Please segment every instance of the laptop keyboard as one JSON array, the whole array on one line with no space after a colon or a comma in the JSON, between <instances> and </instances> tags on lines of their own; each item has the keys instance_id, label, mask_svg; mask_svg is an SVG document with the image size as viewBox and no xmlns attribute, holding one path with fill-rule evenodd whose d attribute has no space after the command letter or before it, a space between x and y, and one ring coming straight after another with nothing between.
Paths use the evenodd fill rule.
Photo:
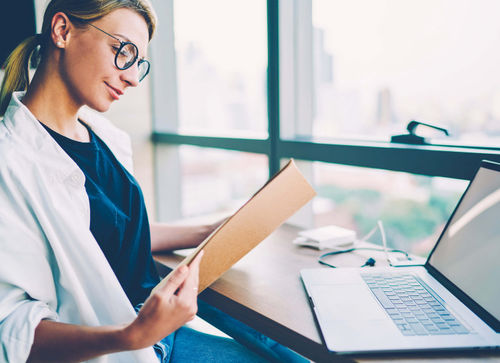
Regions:
<instances>
[{"instance_id":1,"label":"laptop keyboard","mask_svg":"<svg viewBox=\"0 0 500 363\"><path fill-rule=\"evenodd\" d=\"M365 274L361 273L362 277L375 296L400 330L402 334L408 336L462 334L466 334L470 331L462 325L412 274Z\"/></svg>"}]
</instances>

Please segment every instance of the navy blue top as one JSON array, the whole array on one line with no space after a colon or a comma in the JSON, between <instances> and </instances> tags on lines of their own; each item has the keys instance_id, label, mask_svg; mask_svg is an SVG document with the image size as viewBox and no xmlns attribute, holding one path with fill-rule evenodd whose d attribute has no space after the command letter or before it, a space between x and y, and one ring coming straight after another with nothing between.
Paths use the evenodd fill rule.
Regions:
<instances>
[{"instance_id":1,"label":"navy blue top","mask_svg":"<svg viewBox=\"0 0 500 363\"><path fill-rule=\"evenodd\" d=\"M85 186L90 204L90 230L100 246L130 301L134 306L144 301L152 289L160 280L151 254L150 229L142 191L134 177L127 171L115 157L103 141L87 126L90 136L90 142L79 142L59 134L42 124L61 147L75 162L86 176Z\"/></svg>"}]
</instances>

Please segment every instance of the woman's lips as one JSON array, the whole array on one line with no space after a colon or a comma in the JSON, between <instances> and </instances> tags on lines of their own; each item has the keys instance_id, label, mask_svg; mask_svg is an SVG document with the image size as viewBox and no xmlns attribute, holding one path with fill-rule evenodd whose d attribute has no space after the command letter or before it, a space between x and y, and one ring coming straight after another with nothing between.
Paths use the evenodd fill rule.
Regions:
<instances>
[{"instance_id":1,"label":"woman's lips","mask_svg":"<svg viewBox=\"0 0 500 363\"><path fill-rule=\"evenodd\" d=\"M120 96L121 94L122 96L123 92L111 86L107 83L105 81L105 83L107 86L110 94L113 99L118 100Z\"/></svg>"}]
</instances>

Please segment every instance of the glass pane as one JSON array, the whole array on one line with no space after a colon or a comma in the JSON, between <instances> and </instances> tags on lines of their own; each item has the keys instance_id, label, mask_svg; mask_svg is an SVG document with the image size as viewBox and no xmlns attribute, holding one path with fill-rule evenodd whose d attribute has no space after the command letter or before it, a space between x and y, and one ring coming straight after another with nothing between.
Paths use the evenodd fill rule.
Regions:
<instances>
[{"instance_id":1,"label":"glass pane","mask_svg":"<svg viewBox=\"0 0 500 363\"><path fill-rule=\"evenodd\" d=\"M180 146L181 172L182 214L183 218L199 216L210 213L224 213L228 215L243 205L268 179L268 167L267 156L255 154L187 146Z\"/></svg>"},{"instance_id":2,"label":"glass pane","mask_svg":"<svg viewBox=\"0 0 500 363\"><path fill-rule=\"evenodd\" d=\"M434 177L421 176L405 173L313 162L313 178L318 195L313 202L314 223L315 227L332 224L356 230L358 238L362 238L376 226L378 220L382 221L389 247L401 249L424 257L430 252L468 183L462 180ZM382 246L381 234L377 231L369 241Z\"/></svg>"},{"instance_id":3,"label":"glass pane","mask_svg":"<svg viewBox=\"0 0 500 363\"><path fill-rule=\"evenodd\" d=\"M267 22L266 1L224 0L207 1L203 0L176 0L174 4L174 24L177 65L179 105L179 132L183 133L238 137L259 138L267 138L267 87L266 83L267 57Z\"/></svg>"},{"instance_id":4,"label":"glass pane","mask_svg":"<svg viewBox=\"0 0 500 363\"><path fill-rule=\"evenodd\" d=\"M499 146L500 137L500 24L498 20L500 2L493 0L463 1L445 0L376 0L335 1L331 0L312 0L314 79L314 117L312 134L316 136L368 138L388 140L390 135L405 133L404 128L409 121L415 120L447 127L454 138L433 140L437 142L453 141L468 144ZM432 132L432 136L441 136Z\"/></svg>"}]
</instances>

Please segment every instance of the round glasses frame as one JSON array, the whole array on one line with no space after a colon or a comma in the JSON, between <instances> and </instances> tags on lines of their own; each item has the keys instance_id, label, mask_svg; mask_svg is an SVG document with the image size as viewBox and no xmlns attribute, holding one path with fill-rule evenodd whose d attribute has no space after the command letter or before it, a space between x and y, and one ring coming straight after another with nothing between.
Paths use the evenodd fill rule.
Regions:
<instances>
[{"instance_id":1,"label":"round glasses frame","mask_svg":"<svg viewBox=\"0 0 500 363\"><path fill-rule=\"evenodd\" d=\"M125 70L129 68L135 64L138 58L138 47L133 43L128 41L124 41L110 34L89 22L86 22L87 24L109 36L116 40L120 43L120 47L116 51L114 61L116 68L120 70ZM129 45L133 46L135 50L135 54L133 59L127 62L126 62L124 66L120 66L118 59L124 47ZM139 75L139 82L143 80L146 77L150 70L150 62L143 58L139 59L137 64L140 71L141 67L146 67Z\"/></svg>"}]
</instances>

